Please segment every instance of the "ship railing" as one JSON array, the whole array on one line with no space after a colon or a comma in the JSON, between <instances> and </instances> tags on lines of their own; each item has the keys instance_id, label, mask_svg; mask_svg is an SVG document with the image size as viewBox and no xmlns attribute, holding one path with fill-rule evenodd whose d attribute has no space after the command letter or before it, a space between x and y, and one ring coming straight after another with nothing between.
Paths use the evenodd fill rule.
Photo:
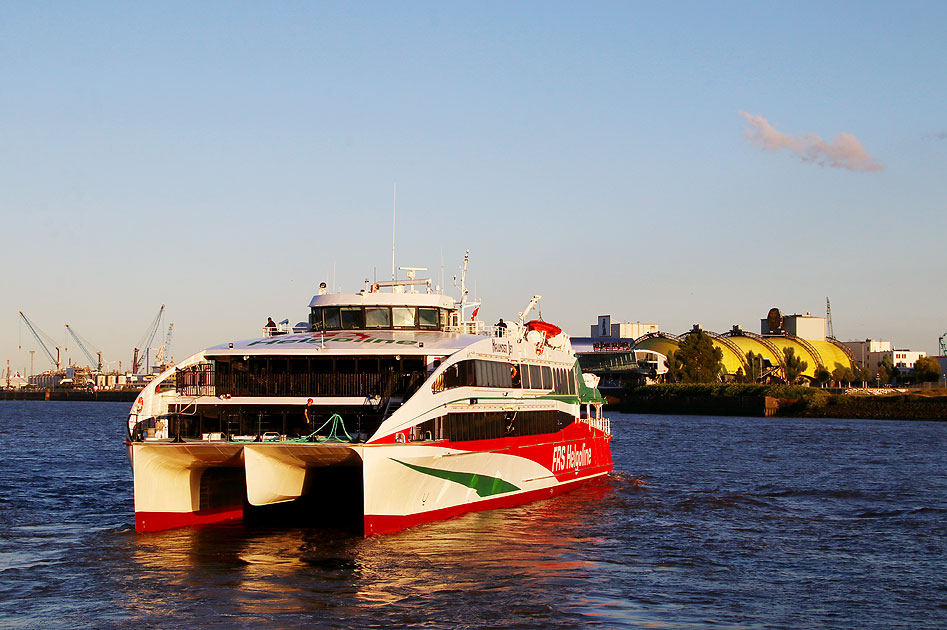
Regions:
<instances>
[{"instance_id":1,"label":"ship railing","mask_svg":"<svg viewBox=\"0 0 947 630\"><path fill-rule=\"evenodd\" d=\"M264 326L262 329L263 333L263 337L271 337L289 334L292 330L288 322L289 321L283 321L273 326Z\"/></svg>"},{"instance_id":2,"label":"ship railing","mask_svg":"<svg viewBox=\"0 0 947 630\"><path fill-rule=\"evenodd\" d=\"M467 321L454 325L448 325L445 329L446 332L458 333L463 334L484 335L486 334L484 322L477 320L473 321Z\"/></svg>"},{"instance_id":3,"label":"ship railing","mask_svg":"<svg viewBox=\"0 0 947 630\"><path fill-rule=\"evenodd\" d=\"M611 435L610 426L610 420L606 417L590 417L588 418L580 418L579 421L586 424L592 428L601 431L607 435Z\"/></svg>"},{"instance_id":4,"label":"ship railing","mask_svg":"<svg viewBox=\"0 0 947 630\"><path fill-rule=\"evenodd\" d=\"M494 337L514 337L514 329L512 323L505 326L487 326L481 321L472 321L470 322L463 322L457 325L446 326L445 331L449 332Z\"/></svg>"}]
</instances>

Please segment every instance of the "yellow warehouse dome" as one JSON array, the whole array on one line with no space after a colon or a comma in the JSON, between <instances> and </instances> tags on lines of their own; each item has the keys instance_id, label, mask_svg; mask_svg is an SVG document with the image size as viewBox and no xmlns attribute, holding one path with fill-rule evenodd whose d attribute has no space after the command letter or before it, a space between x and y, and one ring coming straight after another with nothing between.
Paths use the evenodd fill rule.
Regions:
<instances>
[{"instance_id":1,"label":"yellow warehouse dome","mask_svg":"<svg viewBox=\"0 0 947 630\"><path fill-rule=\"evenodd\" d=\"M678 350L679 344L676 337L662 332L650 333L637 339L634 344L634 349L650 350L655 351L667 357L672 353Z\"/></svg>"},{"instance_id":2,"label":"yellow warehouse dome","mask_svg":"<svg viewBox=\"0 0 947 630\"><path fill-rule=\"evenodd\" d=\"M806 346L806 344L811 346L812 342L801 342L799 338L787 335L778 335L770 336L768 335L763 337L778 348L781 354L785 348L792 348L795 355L805 361L807 365L802 375L813 379L815 371L821 361L818 351L816 350L814 355Z\"/></svg>"}]
</instances>

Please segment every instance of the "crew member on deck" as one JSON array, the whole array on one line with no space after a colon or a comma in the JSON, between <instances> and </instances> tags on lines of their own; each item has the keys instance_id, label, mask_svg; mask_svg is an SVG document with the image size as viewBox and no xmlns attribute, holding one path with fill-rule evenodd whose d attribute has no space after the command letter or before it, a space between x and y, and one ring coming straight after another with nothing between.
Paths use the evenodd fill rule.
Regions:
<instances>
[{"instance_id":1,"label":"crew member on deck","mask_svg":"<svg viewBox=\"0 0 947 630\"><path fill-rule=\"evenodd\" d=\"M497 330L496 335L497 337L501 337L505 336L507 325L501 317L498 322L495 326Z\"/></svg>"},{"instance_id":2,"label":"crew member on deck","mask_svg":"<svg viewBox=\"0 0 947 630\"><path fill-rule=\"evenodd\" d=\"M267 332L271 333L276 331L277 325L274 321L273 321L271 317L268 317L268 320L265 326L266 329L270 329Z\"/></svg>"}]
</instances>

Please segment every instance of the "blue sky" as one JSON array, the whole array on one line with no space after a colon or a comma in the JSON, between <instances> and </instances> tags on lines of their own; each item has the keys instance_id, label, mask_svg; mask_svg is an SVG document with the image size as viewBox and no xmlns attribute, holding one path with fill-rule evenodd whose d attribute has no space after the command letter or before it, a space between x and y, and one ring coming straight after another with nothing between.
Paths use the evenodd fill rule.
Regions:
<instances>
[{"instance_id":1,"label":"blue sky","mask_svg":"<svg viewBox=\"0 0 947 630\"><path fill-rule=\"evenodd\" d=\"M173 354L179 359L209 344L254 336L268 315L300 321L318 282L328 279L344 290L357 291L365 278L391 276L392 185L398 186L397 263L454 275L467 248L471 250L471 274L487 320L513 317L535 292L543 295L543 316L582 336L598 314L653 323L678 334L697 322L721 333L737 323L753 331L770 307L822 315L830 296L836 335L843 339L879 338L932 354L947 326L943 252L947 154L946 3L915 3L524 3L18 3L0 4L0 247L6 272L0 297L0 359L22 370L35 343L19 321L19 309L62 344L65 322L123 367L162 302L175 329ZM854 146L878 168L866 170L843 154Z\"/></svg>"}]
</instances>

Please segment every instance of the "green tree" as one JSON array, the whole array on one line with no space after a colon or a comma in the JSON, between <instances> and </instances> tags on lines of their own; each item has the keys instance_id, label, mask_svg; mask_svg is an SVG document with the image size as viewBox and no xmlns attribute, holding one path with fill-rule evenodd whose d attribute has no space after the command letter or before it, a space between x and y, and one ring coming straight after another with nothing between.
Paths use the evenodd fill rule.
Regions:
<instances>
[{"instance_id":1,"label":"green tree","mask_svg":"<svg viewBox=\"0 0 947 630\"><path fill-rule=\"evenodd\" d=\"M838 365L832 372L832 378L840 388L844 382L850 384L856 378L850 367Z\"/></svg>"},{"instance_id":2,"label":"green tree","mask_svg":"<svg viewBox=\"0 0 947 630\"><path fill-rule=\"evenodd\" d=\"M914 366L914 371L916 382L920 383L927 382L934 382L939 380L941 376L941 371L939 362L934 357L921 357L916 362Z\"/></svg>"},{"instance_id":3,"label":"green tree","mask_svg":"<svg viewBox=\"0 0 947 630\"><path fill-rule=\"evenodd\" d=\"M896 375L896 372L890 356L886 354L878 364L878 370L879 382L884 383L893 383Z\"/></svg>"},{"instance_id":4,"label":"green tree","mask_svg":"<svg viewBox=\"0 0 947 630\"><path fill-rule=\"evenodd\" d=\"M746 355L747 362L746 381L751 383L758 382L762 377L762 371L764 359L762 355L749 351Z\"/></svg>"},{"instance_id":5,"label":"green tree","mask_svg":"<svg viewBox=\"0 0 947 630\"><path fill-rule=\"evenodd\" d=\"M872 379L872 375L870 370L866 367L862 366L863 367L858 367L855 371L855 376L857 380L864 384L870 383Z\"/></svg>"},{"instance_id":6,"label":"green tree","mask_svg":"<svg viewBox=\"0 0 947 630\"><path fill-rule=\"evenodd\" d=\"M832 375L824 366L820 365L815 369L814 374L814 381L820 385L823 385L831 379Z\"/></svg>"},{"instance_id":7,"label":"green tree","mask_svg":"<svg viewBox=\"0 0 947 630\"><path fill-rule=\"evenodd\" d=\"M808 368L808 363L795 355L794 348L786 346L783 350L784 359L783 364L785 380L790 384L796 383L800 376Z\"/></svg>"},{"instance_id":8,"label":"green tree","mask_svg":"<svg viewBox=\"0 0 947 630\"><path fill-rule=\"evenodd\" d=\"M723 368L722 360L723 356L722 350L714 345L710 336L705 333L699 328L695 327L693 331L687 334L680 343L677 351L670 354L668 362L669 373L675 381L687 383L700 383L717 381Z\"/></svg>"}]
</instances>

